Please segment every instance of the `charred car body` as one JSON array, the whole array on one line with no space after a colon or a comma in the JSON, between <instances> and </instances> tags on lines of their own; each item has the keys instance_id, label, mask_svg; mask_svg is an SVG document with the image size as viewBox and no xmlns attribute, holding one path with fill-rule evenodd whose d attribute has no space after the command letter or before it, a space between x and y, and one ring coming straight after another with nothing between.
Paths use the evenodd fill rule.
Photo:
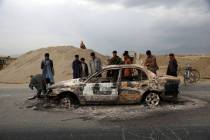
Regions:
<instances>
[{"instance_id":1,"label":"charred car body","mask_svg":"<svg viewBox=\"0 0 210 140\"><path fill-rule=\"evenodd\" d=\"M141 101L145 101L146 104L150 106L153 105L158 105L161 99L170 98L176 98L179 92L179 85L180 81L178 78L170 76L157 77L156 75L145 68L141 66L137 65L111 65L105 67L100 71L90 76L85 80L78 79L74 79L60 82L49 87L48 96L53 97L59 99L60 105L65 107L69 107L73 104L94 104L98 103L101 104L105 103L116 104L132 104L141 103ZM124 72L126 69L131 71L131 75L128 77L124 77Z\"/></svg>"}]
</instances>

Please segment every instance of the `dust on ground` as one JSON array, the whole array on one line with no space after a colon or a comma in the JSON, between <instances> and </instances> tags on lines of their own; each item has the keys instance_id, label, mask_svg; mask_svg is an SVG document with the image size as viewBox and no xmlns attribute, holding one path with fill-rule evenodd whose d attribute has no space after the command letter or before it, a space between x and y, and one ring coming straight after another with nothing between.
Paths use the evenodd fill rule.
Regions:
<instances>
[{"instance_id":1,"label":"dust on ground","mask_svg":"<svg viewBox=\"0 0 210 140\"><path fill-rule=\"evenodd\" d=\"M177 99L178 100L172 101L162 102L159 106L155 107L149 107L143 104L139 105L97 105L77 106L73 106L69 109L65 109L59 108L59 107L56 102L52 101L53 100L44 99L26 100L24 104L25 108L31 109L37 111L58 112L62 113L63 112L67 113L67 115L70 114L67 119L62 120L62 121L66 121L76 119L81 119L85 121L88 120L99 120L97 121L104 120L127 120L139 117L146 117L151 115L154 113L165 112L183 110L193 109L205 106L207 102L197 99L182 96Z\"/></svg>"}]
</instances>

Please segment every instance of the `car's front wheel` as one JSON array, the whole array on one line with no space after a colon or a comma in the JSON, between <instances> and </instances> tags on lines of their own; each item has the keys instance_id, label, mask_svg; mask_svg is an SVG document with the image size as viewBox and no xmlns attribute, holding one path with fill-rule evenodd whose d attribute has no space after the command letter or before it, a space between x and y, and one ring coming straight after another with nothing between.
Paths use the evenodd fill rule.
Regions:
<instances>
[{"instance_id":1,"label":"car's front wheel","mask_svg":"<svg viewBox=\"0 0 210 140\"><path fill-rule=\"evenodd\" d=\"M73 102L70 96L66 95L64 95L60 97L59 100L59 106L62 108L67 108L67 109L71 107L73 103Z\"/></svg>"},{"instance_id":2,"label":"car's front wheel","mask_svg":"<svg viewBox=\"0 0 210 140\"><path fill-rule=\"evenodd\" d=\"M160 97L159 97L158 93L151 92L148 94L147 95L145 99L146 104L149 106L155 106L159 105L160 101Z\"/></svg>"}]
</instances>

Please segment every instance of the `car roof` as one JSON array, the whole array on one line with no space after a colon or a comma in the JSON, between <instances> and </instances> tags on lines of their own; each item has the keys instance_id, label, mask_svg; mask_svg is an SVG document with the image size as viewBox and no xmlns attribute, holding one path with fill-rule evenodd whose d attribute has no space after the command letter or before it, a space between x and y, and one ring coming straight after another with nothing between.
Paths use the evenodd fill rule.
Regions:
<instances>
[{"instance_id":1,"label":"car roof","mask_svg":"<svg viewBox=\"0 0 210 140\"><path fill-rule=\"evenodd\" d=\"M103 69L116 68L137 68L135 67L140 68L145 70L146 68L144 66L136 64L123 64L121 65L108 65L103 67Z\"/></svg>"},{"instance_id":2,"label":"car roof","mask_svg":"<svg viewBox=\"0 0 210 140\"><path fill-rule=\"evenodd\" d=\"M109 65L103 66L103 70L108 69L114 69L129 68L137 68L141 69L145 72L146 72L149 79L151 79L151 77L155 75L154 74L152 75L152 72L148 70L147 69L147 68L141 65L137 64L123 64L121 65ZM89 77L85 82L86 82L92 77L96 74L98 73L98 72L94 74Z\"/></svg>"}]
</instances>

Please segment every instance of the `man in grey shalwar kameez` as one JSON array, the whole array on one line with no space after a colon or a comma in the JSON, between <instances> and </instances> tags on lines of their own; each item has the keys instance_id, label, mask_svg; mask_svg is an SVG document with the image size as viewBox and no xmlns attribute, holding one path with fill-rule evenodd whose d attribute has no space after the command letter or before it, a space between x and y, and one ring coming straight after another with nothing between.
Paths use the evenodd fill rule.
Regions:
<instances>
[{"instance_id":1,"label":"man in grey shalwar kameez","mask_svg":"<svg viewBox=\"0 0 210 140\"><path fill-rule=\"evenodd\" d=\"M45 81L46 85L50 84L51 86L54 82L54 71L53 62L49 57L49 53L46 53L45 56L45 58L41 63L42 74Z\"/></svg>"},{"instance_id":2,"label":"man in grey shalwar kameez","mask_svg":"<svg viewBox=\"0 0 210 140\"><path fill-rule=\"evenodd\" d=\"M101 70L102 70L101 60L100 59L96 57L94 52L93 51L90 55L92 59L90 61L90 73L93 74Z\"/></svg>"}]
</instances>

